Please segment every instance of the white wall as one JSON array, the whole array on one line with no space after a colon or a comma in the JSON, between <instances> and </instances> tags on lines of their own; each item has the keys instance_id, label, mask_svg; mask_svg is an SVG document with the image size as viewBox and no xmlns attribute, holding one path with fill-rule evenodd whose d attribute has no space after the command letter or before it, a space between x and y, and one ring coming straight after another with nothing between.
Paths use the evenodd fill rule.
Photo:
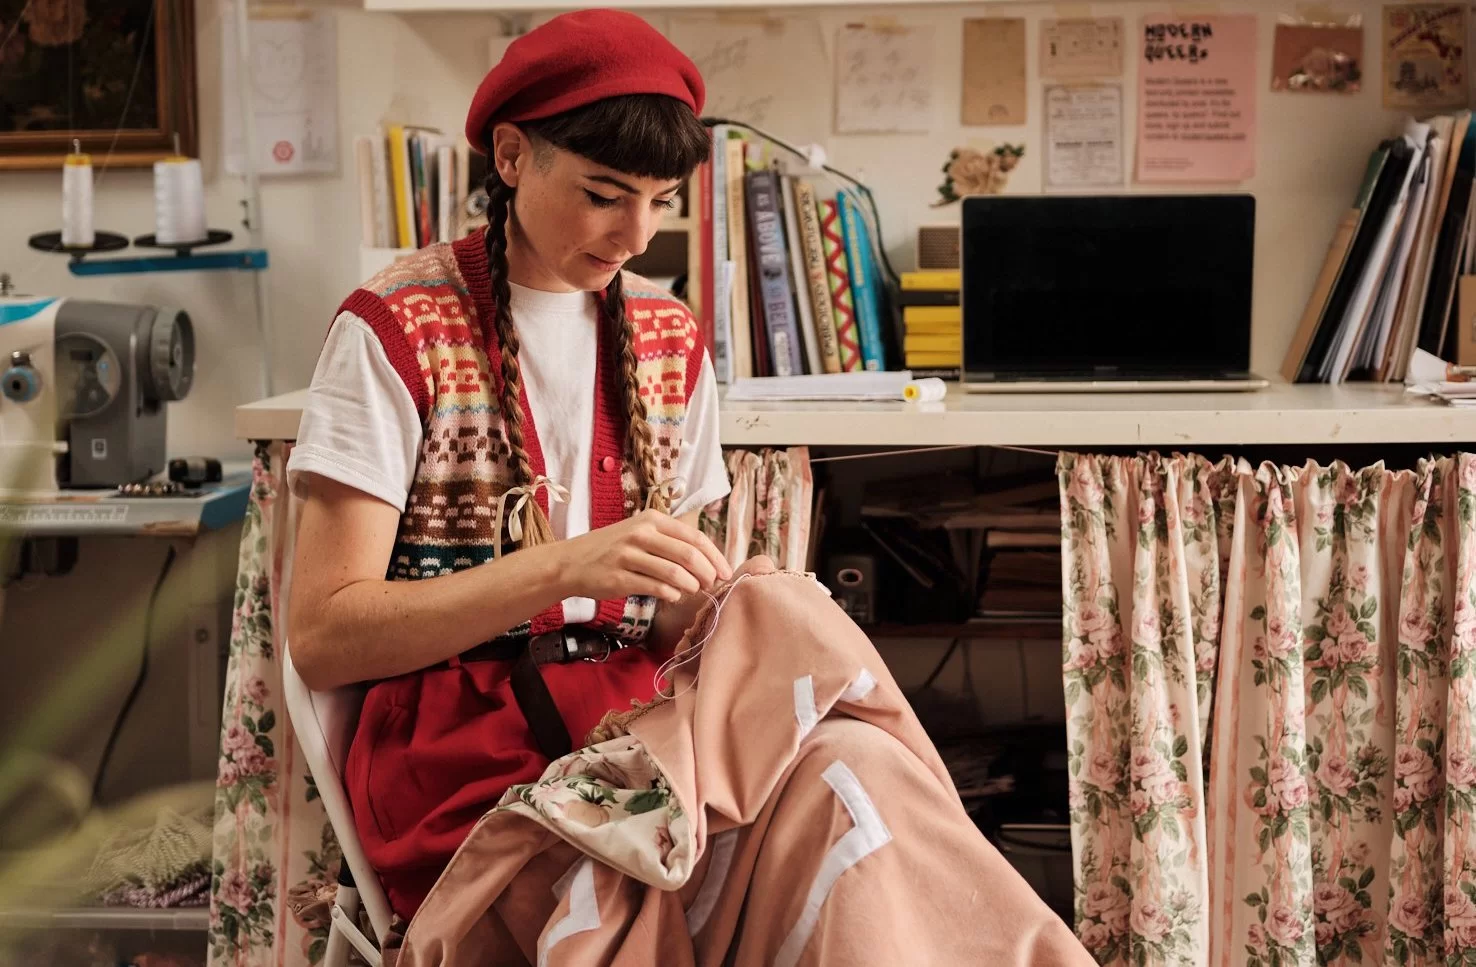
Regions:
<instances>
[{"instance_id":1,"label":"white wall","mask_svg":"<svg viewBox=\"0 0 1476 967\"><path fill-rule=\"evenodd\" d=\"M459 132L468 98L487 67L488 40L500 31L497 18L489 14L371 15L342 0L334 7L338 20L341 170L338 175L263 181L270 271L272 365L278 392L305 385L333 309L358 281L357 194L349 160L353 135L372 131L383 119L412 120ZM1131 41L1140 15L1163 4L992 4L891 8L899 23L934 23L940 42L932 133L920 136L827 136L825 131L799 130L798 117L828 116L834 83L829 64L816 60L795 87L795 100L772 111L767 124L788 139L825 142L834 165L864 173L881 205L887 245L900 270L911 265L913 232L918 224L957 220L957 208L931 209L943 161L952 147L1025 141L1028 153L1010 180L1011 193L1041 189L1041 91L1035 68L1040 17L1120 14ZM1341 6L1341 12L1362 13L1366 26L1366 90L1354 96L1277 95L1269 91L1270 47L1278 7L1231 3L1212 5L1218 13L1259 10L1261 31L1257 177L1242 186L1259 197L1253 364L1264 372L1277 369L1339 213L1352 199L1368 153L1380 138L1399 130L1400 116L1379 108L1378 4L1363 2ZM53 173L3 173L0 183L0 271L10 271L23 291L104 299L180 304L192 313L199 331L200 357L195 390L171 415L170 452L243 455L246 447L231 440L231 408L258 395L258 356L250 279L245 273L181 274L92 279L70 277L63 259L27 250L25 237L59 226L60 176ZM970 16L1028 17L1029 124L1015 129L964 128L959 125L960 19ZM214 0L197 0L202 141L211 225L239 230L241 181L219 172L219 12ZM151 175L145 171L107 172L97 190L97 227L133 235L152 230ZM781 11L832 38L839 23L882 12L877 7ZM1131 171L1135 64L1129 55L1123 80Z\"/></svg>"}]
</instances>

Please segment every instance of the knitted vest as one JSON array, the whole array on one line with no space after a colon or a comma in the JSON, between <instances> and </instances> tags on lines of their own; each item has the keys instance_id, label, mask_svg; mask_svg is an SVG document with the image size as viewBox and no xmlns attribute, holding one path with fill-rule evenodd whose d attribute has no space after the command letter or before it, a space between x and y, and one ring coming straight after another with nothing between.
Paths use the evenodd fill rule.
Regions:
<instances>
[{"instance_id":1,"label":"knitted vest","mask_svg":"<svg viewBox=\"0 0 1476 967\"><path fill-rule=\"evenodd\" d=\"M497 497L516 484L515 471L497 401L501 383L500 355L483 230L451 244L436 244L397 261L357 289L340 307L363 318L372 328L415 402L424 430L412 488L399 525L388 574L391 580L420 579L468 569L492 559L498 542L510 553L505 520L501 533L492 532ZM687 405L704 357L697 325L686 305L641 277L623 273L627 319L633 324L637 377L653 437L659 484L673 475L682 443ZM641 500L638 473L626 458L627 421L621 401L616 351L602 325L598 336L592 456L590 530L610 525L638 511ZM654 612L656 599L643 596L598 602L592 627L628 638L644 636ZM525 391L520 398L525 448L535 475L545 474L544 458ZM562 605L556 605L506 634L542 633L565 625ZM671 490L673 504L680 500L689 482L677 480ZM536 500L548 512L547 493L540 488Z\"/></svg>"}]
</instances>

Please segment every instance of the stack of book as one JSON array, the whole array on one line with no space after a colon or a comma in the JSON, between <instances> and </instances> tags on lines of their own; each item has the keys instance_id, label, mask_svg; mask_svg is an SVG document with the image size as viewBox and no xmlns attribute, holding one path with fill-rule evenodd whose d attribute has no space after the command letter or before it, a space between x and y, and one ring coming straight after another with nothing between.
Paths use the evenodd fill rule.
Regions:
<instances>
[{"instance_id":1,"label":"stack of book","mask_svg":"<svg viewBox=\"0 0 1476 967\"><path fill-rule=\"evenodd\" d=\"M699 278L688 278L688 286L698 289L697 300L719 380L726 382L753 376L788 376L888 369L889 300L874 246L876 227L865 199L853 189L830 192L823 182L785 171L765 141L744 136L738 127L718 125L713 130L713 154L699 171L703 252Z\"/></svg>"},{"instance_id":2,"label":"stack of book","mask_svg":"<svg viewBox=\"0 0 1476 967\"><path fill-rule=\"evenodd\" d=\"M1382 142L1371 155L1356 198L1339 223L1281 371L1289 381L1339 383L1347 380L1404 381L1416 348L1452 362L1476 363L1476 335L1469 324L1476 310L1476 207L1472 203L1473 176L1476 172L1476 131L1468 111L1419 122L1408 120L1402 136Z\"/></svg>"},{"instance_id":3,"label":"stack of book","mask_svg":"<svg viewBox=\"0 0 1476 967\"><path fill-rule=\"evenodd\" d=\"M900 298L904 333L903 344L905 367L913 371L914 378L934 376L946 379L958 379L962 365L962 321L960 300L961 274L959 270L928 270L902 273Z\"/></svg>"},{"instance_id":4,"label":"stack of book","mask_svg":"<svg viewBox=\"0 0 1476 967\"><path fill-rule=\"evenodd\" d=\"M463 235L469 219L466 202L469 194L479 188L486 161L479 155L471 155L464 139L447 137L434 128L396 124L386 126L380 133L355 138L355 159L360 198L361 244L371 248L418 248L435 243L453 241Z\"/></svg>"}]
</instances>

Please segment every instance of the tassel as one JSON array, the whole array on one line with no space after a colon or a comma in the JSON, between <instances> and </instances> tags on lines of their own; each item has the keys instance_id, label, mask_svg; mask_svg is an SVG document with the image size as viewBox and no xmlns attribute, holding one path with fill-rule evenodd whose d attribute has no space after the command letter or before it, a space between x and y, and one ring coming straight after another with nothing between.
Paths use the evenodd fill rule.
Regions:
<instances>
[{"instance_id":1,"label":"tassel","mask_svg":"<svg viewBox=\"0 0 1476 967\"><path fill-rule=\"evenodd\" d=\"M501 535L505 518L509 540L519 549L552 542L554 538L548 518L535 498L539 488L547 490L550 501L568 502L569 494L567 489L540 474L529 484L510 488L497 497L493 531L497 537L494 547L494 559L502 556ZM508 498L517 498L510 509L506 506Z\"/></svg>"}]
</instances>

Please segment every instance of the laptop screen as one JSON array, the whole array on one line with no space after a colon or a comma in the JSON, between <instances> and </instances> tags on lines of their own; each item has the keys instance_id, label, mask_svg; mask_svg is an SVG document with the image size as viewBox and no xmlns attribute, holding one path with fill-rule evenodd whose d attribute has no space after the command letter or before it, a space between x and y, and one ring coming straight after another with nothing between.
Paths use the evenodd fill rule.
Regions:
<instances>
[{"instance_id":1,"label":"laptop screen","mask_svg":"<svg viewBox=\"0 0 1476 967\"><path fill-rule=\"evenodd\" d=\"M1249 368L1255 202L1250 195L1123 195L1105 196L970 196L962 201L962 290L965 372L971 376L1022 374L1104 376L1135 373L1187 375L1242 372Z\"/></svg>"}]
</instances>

